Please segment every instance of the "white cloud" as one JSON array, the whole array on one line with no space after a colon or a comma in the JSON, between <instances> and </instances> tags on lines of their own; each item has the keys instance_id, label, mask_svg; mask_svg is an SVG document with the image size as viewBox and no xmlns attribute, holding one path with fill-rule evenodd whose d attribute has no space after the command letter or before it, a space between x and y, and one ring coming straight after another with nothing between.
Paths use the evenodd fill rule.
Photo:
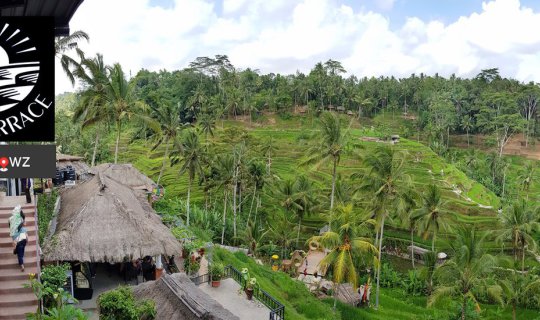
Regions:
<instances>
[{"instance_id":1,"label":"white cloud","mask_svg":"<svg viewBox=\"0 0 540 320\"><path fill-rule=\"evenodd\" d=\"M540 80L540 13L521 6L519 0L495 0L483 3L481 11L464 16L448 24L437 21L427 21L410 16L400 28L391 28L388 18L377 12L353 9L337 0L270 1L260 0L223 0L222 7L207 0L177 0L173 8L150 7L148 0L116 1L95 0L83 2L71 23L72 30L85 30L91 35L91 43L82 48L90 55L99 52L103 53L107 63L121 62L125 69L134 73L143 67L153 70L182 68L199 56L212 56L216 54L227 54L235 66L242 68L252 67L265 72L293 73L297 70L308 72L316 62L332 58L342 61L348 71L360 77L386 75L405 76L420 72L445 75L473 76L483 68L499 67L503 75L515 77L522 81ZM57 66L57 92L71 89ZM388 6L393 6L394 1L378 1Z\"/></svg>"},{"instance_id":2,"label":"white cloud","mask_svg":"<svg viewBox=\"0 0 540 320\"><path fill-rule=\"evenodd\" d=\"M393 8L395 1L396 0L376 0L377 5L380 9L385 10L389 10Z\"/></svg>"}]
</instances>

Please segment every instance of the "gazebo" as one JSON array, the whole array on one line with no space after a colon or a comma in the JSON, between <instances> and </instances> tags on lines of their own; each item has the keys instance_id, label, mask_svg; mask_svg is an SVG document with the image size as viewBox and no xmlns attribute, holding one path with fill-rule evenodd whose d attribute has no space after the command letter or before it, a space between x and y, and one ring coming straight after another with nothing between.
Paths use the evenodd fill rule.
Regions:
<instances>
[{"instance_id":1,"label":"gazebo","mask_svg":"<svg viewBox=\"0 0 540 320\"><path fill-rule=\"evenodd\" d=\"M157 313L155 319L167 319L172 320L195 319L234 320L240 319L200 289L184 274L180 273L170 275L166 275L155 281L147 282L132 288L136 299L144 300L149 299L155 301Z\"/></svg>"},{"instance_id":2,"label":"gazebo","mask_svg":"<svg viewBox=\"0 0 540 320\"><path fill-rule=\"evenodd\" d=\"M70 166L74 169L77 176L80 181L86 179L90 171L90 167L84 162L84 157L69 155L57 153L56 156L56 167L61 170L66 169Z\"/></svg>"}]
</instances>

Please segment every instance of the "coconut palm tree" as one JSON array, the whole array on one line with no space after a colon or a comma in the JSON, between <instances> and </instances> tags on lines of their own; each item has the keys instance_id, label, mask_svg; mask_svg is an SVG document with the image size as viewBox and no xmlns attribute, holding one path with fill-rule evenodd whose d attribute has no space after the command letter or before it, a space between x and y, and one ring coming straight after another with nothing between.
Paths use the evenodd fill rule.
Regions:
<instances>
[{"instance_id":1,"label":"coconut palm tree","mask_svg":"<svg viewBox=\"0 0 540 320\"><path fill-rule=\"evenodd\" d=\"M144 109L144 104L135 98L134 89L135 82L127 82L123 69L120 64L116 63L112 67L108 67L109 73L109 78L104 89L104 97L105 101L116 127L116 131L115 158L114 163L117 163L118 159L119 143L123 120L134 118L137 118L145 122L153 131L159 131L159 124L151 119L143 112L140 111Z\"/></svg>"},{"instance_id":2,"label":"coconut palm tree","mask_svg":"<svg viewBox=\"0 0 540 320\"><path fill-rule=\"evenodd\" d=\"M82 121L81 127L83 129L105 122L109 122L111 115L106 107L106 102L104 97L105 91L105 87L108 81L108 71L101 54L97 54L95 58L85 58L82 54L80 63L76 63L76 67L71 73L72 76L77 78L81 83L83 88L79 93L79 98L72 117L73 121ZM92 168L94 166L98 147L100 130L96 128L96 135L91 164Z\"/></svg>"},{"instance_id":3,"label":"coconut palm tree","mask_svg":"<svg viewBox=\"0 0 540 320\"><path fill-rule=\"evenodd\" d=\"M473 120L469 115L465 115L462 119L461 124L461 128L466 131L467 137L467 144L468 148L470 144L469 133L471 129L472 131L473 125L474 125Z\"/></svg>"},{"instance_id":4,"label":"coconut palm tree","mask_svg":"<svg viewBox=\"0 0 540 320\"><path fill-rule=\"evenodd\" d=\"M411 261L413 269L415 268L414 245L414 234L417 229L417 220L414 215L417 208L416 200L418 195L414 190L410 189L405 192L399 199L399 204L397 208L397 216L401 222L403 226L407 227L410 233L411 245Z\"/></svg>"},{"instance_id":5,"label":"coconut palm tree","mask_svg":"<svg viewBox=\"0 0 540 320\"><path fill-rule=\"evenodd\" d=\"M83 55L82 51L78 48L80 40L89 40L89 35L82 31L74 31L70 35L62 37L57 37L55 43L55 54L60 60L61 65L63 70L72 84L73 86L75 83L75 76L72 72L71 68L79 65L75 60L66 54L70 51L76 49L79 56Z\"/></svg>"},{"instance_id":6,"label":"coconut palm tree","mask_svg":"<svg viewBox=\"0 0 540 320\"><path fill-rule=\"evenodd\" d=\"M336 179L337 175L337 167L339 164L342 155L346 152L348 132L341 129L341 120L336 114L328 112L324 112L320 119L321 127L319 142L307 150L307 159L302 162L303 165L313 165L317 169L321 166L330 163L332 164L332 184L330 200L330 209L333 209L334 205Z\"/></svg>"},{"instance_id":7,"label":"coconut palm tree","mask_svg":"<svg viewBox=\"0 0 540 320\"><path fill-rule=\"evenodd\" d=\"M540 231L540 221L538 217L539 212L538 208L533 208L524 200L514 202L510 207L507 207L499 217L501 227L500 232L496 239L499 243L503 243L505 241L511 241L513 250L514 260L517 264L518 256L518 251L521 251L522 272L524 270L524 266L525 254L527 249L532 250L536 249L537 244L533 236L535 232Z\"/></svg>"},{"instance_id":8,"label":"coconut palm tree","mask_svg":"<svg viewBox=\"0 0 540 320\"><path fill-rule=\"evenodd\" d=\"M532 181L533 181L536 168L536 162L534 161L528 161L518 177L518 181L522 183L523 187L522 186L522 191L526 193L526 198L528 201L529 195L529 191Z\"/></svg>"},{"instance_id":9,"label":"coconut palm tree","mask_svg":"<svg viewBox=\"0 0 540 320\"><path fill-rule=\"evenodd\" d=\"M154 150L163 143L165 146L165 151L162 164L158 178L157 183L159 186L167 160L169 156L169 151L170 143L178 145L177 137L184 126L181 122L178 110L170 105L163 105L158 107L152 107L152 112L151 117L159 123L160 129L157 133L156 137L157 141L152 150Z\"/></svg>"},{"instance_id":10,"label":"coconut palm tree","mask_svg":"<svg viewBox=\"0 0 540 320\"><path fill-rule=\"evenodd\" d=\"M312 182L306 176L302 175L296 181L294 186L296 195L296 203L300 206L294 211L298 220L298 228L296 242L297 248L299 244L300 232L302 226L302 222L303 218L309 216L314 212L318 202L316 195L315 189Z\"/></svg>"},{"instance_id":11,"label":"coconut palm tree","mask_svg":"<svg viewBox=\"0 0 540 320\"><path fill-rule=\"evenodd\" d=\"M215 182L217 188L221 187L223 190L223 213L222 217L223 219L221 240L221 244L224 245L224 240L226 224L227 203L229 191L233 187L235 166L235 160L231 154L225 153L221 153L223 154L218 154L213 162L214 169L217 173Z\"/></svg>"},{"instance_id":12,"label":"coconut palm tree","mask_svg":"<svg viewBox=\"0 0 540 320\"><path fill-rule=\"evenodd\" d=\"M261 148L261 151L266 158L267 160L266 166L267 170L267 175L270 176L271 174L272 157L274 153L278 150L271 136L270 138L266 139L263 144Z\"/></svg>"},{"instance_id":13,"label":"coconut palm tree","mask_svg":"<svg viewBox=\"0 0 540 320\"><path fill-rule=\"evenodd\" d=\"M365 235L368 225L376 223L367 216L354 211L352 205L344 206L338 205L333 211L328 223L332 225L331 231L326 232L319 236L314 236L308 240L318 242L322 247L330 251L319 264L324 269L332 269L333 280L336 286L342 283L347 282L356 287L358 284L357 274L358 275L360 266L370 266L376 259L378 250ZM334 310L336 306L336 296L334 296Z\"/></svg>"},{"instance_id":14,"label":"coconut palm tree","mask_svg":"<svg viewBox=\"0 0 540 320\"><path fill-rule=\"evenodd\" d=\"M189 130L182 138L179 144L176 145L174 150L171 154L172 159L171 164L181 163L181 167L179 173L181 175L187 172L188 176L188 186L186 206L186 223L188 227L190 224L190 198L192 183L196 175L201 175L203 171L202 165L204 161L205 154L204 150L199 141L198 135L192 130Z\"/></svg>"},{"instance_id":15,"label":"coconut palm tree","mask_svg":"<svg viewBox=\"0 0 540 320\"><path fill-rule=\"evenodd\" d=\"M361 184L358 190L369 192L372 199L372 205L378 225L378 239L374 245L378 245L379 261L381 260L382 245L386 218L391 214L395 214L403 196L411 190L410 177L405 171L405 154L399 151L395 151L393 147L383 146L378 146L374 152L368 154L364 159L364 163L367 168L366 172L352 175L353 178L361 178ZM379 304L380 276L380 263L377 267L377 279L376 302L375 306L377 309Z\"/></svg>"},{"instance_id":16,"label":"coconut palm tree","mask_svg":"<svg viewBox=\"0 0 540 320\"><path fill-rule=\"evenodd\" d=\"M506 304L512 306L512 319L516 320L516 308L518 304L525 304L530 297L539 296L540 294L540 278L533 275L521 275L514 271L512 274L499 281L499 284L502 289L502 295Z\"/></svg>"},{"instance_id":17,"label":"coconut palm tree","mask_svg":"<svg viewBox=\"0 0 540 320\"><path fill-rule=\"evenodd\" d=\"M202 114L198 121L199 126L199 130L204 134L205 138L205 144L208 145L208 135L212 136L213 138L214 134L214 131L216 127L215 117L211 114L205 113L206 114Z\"/></svg>"},{"instance_id":18,"label":"coconut palm tree","mask_svg":"<svg viewBox=\"0 0 540 320\"><path fill-rule=\"evenodd\" d=\"M485 235L480 235L474 228L466 227L461 227L456 230L456 237L449 244L452 258L447 261L436 269L435 275L439 280L439 284L435 289L428 301L428 306L431 306L444 298L455 298L461 300L461 319L465 320L465 312L468 301L472 301L476 306L477 310L481 310L475 293L479 291L485 292L495 301L502 303L502 288L498 285L490 284L487 277L493 270L497 263L495 257L485 253L483 248L484 244Z\"/></svg>"},{"instance_id":19,"label":"coconut palm tree","mask_svg":"<svg viewBox=\"0 0 540 320\"><path fill-rule=\"evenodd\" d=\"M250 220L252 211L255 200L258 196L258 192L259 192L263 189L265 182L264 176L265 172L264 164L254 159L248 164L248 172L249 178L253 187L253 194L247 221L249 224Z\"/></svg>"},{"instance_id":20,"label":"coconut palm tree","mask_svg":"<svg viewBox=\"0 0 540 320\"><path fill-rule=\"evenodd\" d=\"M435 184L430 184L422 196L422 205L416 212L413 217L413 219L419 221L420 227L426 235L430 230L432 234L432 246L431 251L435 252L435 242L437 233L442 229L449 229L449 219L448 215L451 214L445 209L447 206L447 202L442 199L440 189Z\"/></svg>"}]
</instances>

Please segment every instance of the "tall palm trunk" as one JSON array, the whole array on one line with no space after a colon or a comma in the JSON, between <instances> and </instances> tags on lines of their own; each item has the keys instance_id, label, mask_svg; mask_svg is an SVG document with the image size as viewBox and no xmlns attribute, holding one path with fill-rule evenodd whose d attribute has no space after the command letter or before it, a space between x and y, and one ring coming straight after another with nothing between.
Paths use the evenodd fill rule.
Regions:
<instances>
[{"instance_id":1,"label":"tall palm trunk","mask_svg":"<svg viewBox=\"0 0 540 320\"><path fill-rule=\"evenodd\" d=\"M162 163L162 167L161 167L159 175L157 181L157 185L159 185L163 174L166 163L167 157L168 159L168 153L169 149L168 138L165 142L166 146L164 157Z\"/></svg>"},{"instance_id":2,"label":"tall palm trunk","mask_svg":"<svg viewBox=\"0 0 540 320\"><path fill-rule=\"evenodd\" d=\"M253 207L253 205L255 201L257 189L257 186L255 185L253 194L251 203L247 221L248 225L249 225L251 215Z\"/></svg>"},{"instance_id":3,"label":"tall palm trunk","mask_svg":"<svg viewBox=\"0 0 540 320\"><path fill-rule=\"evenodd\" d=\"M512 304L512 319L515 320L516 320L516 304L514 301Z\"/></svg>"},{"instance_id":4,"label":"tall palm trunk","mask_svg":"<svg viewBox=\"0 0 540 320\"><path fill-rule=\"evenodd\" d=\"M463 302L461 310L461 319L463 320L467 319L465 318L465 314L467 299L465 295L463 298Z\"/></svg>"},{"instance_id":5,"label":"tall palm trunk","mask_svg":"<svg viewBox=\"0 0 540 320\"><path fill-rule=\"evenodd\" d=\"M237 231L236 227L237 211L237 190L236 175L236 171L235 174L235 179L233 191L233 234L236 242Z\"/></svg>"},{"instance_id":6,"label":"tall palm trunk","mask_svg":"<svg viewBox=\"0 0 540 320\"><path fill-rule=\"evenodd\" d=\"M436 230L433 231L432 244L432 252L435 253L435 244L436 234Z\"/></svg>"},{"instance_id":7,"label":"tall palm trunk","mask_svg":"<svg viewBox=\"0 0 540 320\"><path fill-rule=\"evenodd\" d=\"M296 242L296 246L298 249L299 242L300 232L302 219L300 218L299 217L298 227L297 236Z\"/></svg>"},{"instance_id":8,"label":"tall palm trunk","mask_svg":"<svg viewBox=\"0 0 540 320\"><path fill-rule=\"evenodd\" d=\"M115 154L115 158L114 163L117 164L118 159L119 141L120 139L121 127L119 123L117 125L117 135L116 139Z\"/></svg>"},{"instance_id":9,"label":"tall palm trunk","mask_svg":"<svg viewBox=\"0 0 540 320\"><path fill-rule=\"evenodd\" d=\"M193 178L190 174L188 181L188 185L187 202L186 207L187 221L187 225L189 228L190 222L190 195L192 183Z\"/></svg>"},{"instance_id":10,"label":"tall palm trunk","mask_svg":"<svg viewBox=\"0 0 540 320\"><path fill-rule=\"evenodd\" d=\"M524 272L524 268L525 256L525 245L523 245L522 248L522 272Z\"/></svg>"},{"instance_id":11,"label":"tall palm trunk","mask_svg":"<svg viewBox=\"0 0 540 320\"><path fill-rule=\"evenodd\" d=\"M338 159L334 158L333 165L332 185L330 208L331 209L333 209L334 205L335 188L336 178L337 160Z\"/></svg>"},{"instance_id":12,"label":"tall palm trunk","mask_svg":"<svg viewBox=\"0 0 540 320\"><path fill-rule=\"evenodd\" d=\"M91 164L91 167L94 167L95 163L95 162L97 151L99 139L99 130L96 130L96 135L94 147L93 152Z\"/></svg>"},{"instance_id":13,"label":"tall palm trunk","mask_svg":"<svg viewBox=\"0 0 540 320\"><path fill-rule=\"evenodd\" d=\"M223 215L222 230L221 241L221 245L225 244L224 243L224 239L226 224L226 217L227 201L227 197L226 186L224 189L224 193L223 210Z\"/></svg>"},{"instance_id":14,"label":"tall palm trunk","mask_svg":"<svg viewBox=\"0 0 540 320\"><path fill-rule=\"evenodd\" d=\"M378 261L379 261L377 269L377 279L376 298L376 302L375 309L378 309L379 303L380 280L381 265L382 247L382 246L384 230L384 226L386 213L384 213L382 218L381 225L380 233L379 246Z\"/></svg>"},{"instance_id":15,"label":"tall palm trunk","mask_svg":"<svg viewBox=\"0 0 540 320\"><path fill-rule=\"evenodd\" d=\"M467 145L469 148L470 144L469 130L467 128Z\"/></svg>"},{"instance_id":16,"label":"tall palm trunk","mask_svg":"<svg viewBox=\"0 0 540 320\"><path fill-rule=\"evenodd\" d=\"M415 265L414 248L414 228L411 228L411 260L413 269L415 269Z\"/></svg>"}]
</instances>

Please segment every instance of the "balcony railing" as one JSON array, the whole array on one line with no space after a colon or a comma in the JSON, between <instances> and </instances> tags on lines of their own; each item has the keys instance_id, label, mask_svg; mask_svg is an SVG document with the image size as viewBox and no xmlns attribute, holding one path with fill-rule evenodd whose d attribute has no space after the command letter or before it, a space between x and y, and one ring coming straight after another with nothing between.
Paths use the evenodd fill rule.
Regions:
<instances>
[{"instance_id":1,"label":"balcony railing","mask_svg":"<svg viewBox=\"0 0 540 320\"><path fill-rule=\"evenodd\" d=\"M269 320L285 320L285 308L283 304L282 304L268 293L259 287L254 289L254 297L270 309ZM242 273L231 265L225 267L224 277L233 279L243 288L245 287L246 281L244 278ZM211 274L205 274L190 278L195 285L199 285L205 283L209 283L211 279Z\"/></svg>"}]
</instances>

